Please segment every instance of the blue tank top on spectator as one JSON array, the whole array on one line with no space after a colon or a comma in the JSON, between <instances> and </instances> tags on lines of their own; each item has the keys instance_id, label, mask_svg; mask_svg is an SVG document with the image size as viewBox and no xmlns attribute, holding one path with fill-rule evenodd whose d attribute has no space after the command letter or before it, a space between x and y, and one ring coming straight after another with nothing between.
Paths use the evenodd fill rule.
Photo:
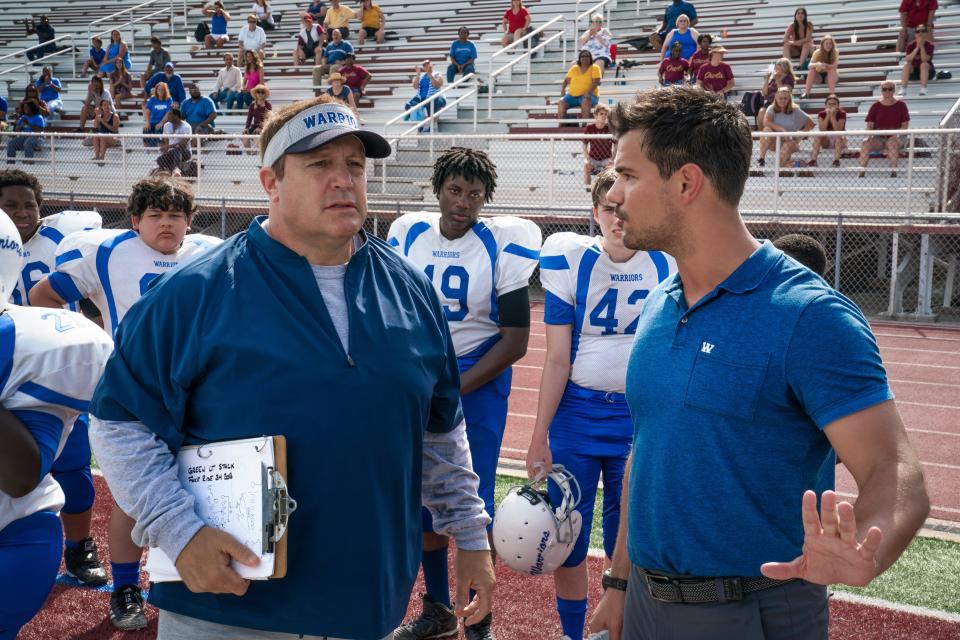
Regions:
<instances>
[{"instance_id":1,"label":"blue tank top on spectator","mask_svg":"<svg viewBox=\"0 0 960 640\"><path fill-rule=\"evenodd\" d=\"M227 19L222 15L216 14L211 17L211 34L218 35L227 35Z\"/></svg>"},{"instance_id":2,"label":"blue tank top on spectator","mask_svg":"<svg viewBox=\"0 0 960 640\"><path fill-rule=\"evenodd\" d=\"M111 42L107 52L107 59L111 61L115 59L119 53L121 45L121 43L115 43ZM129 49L123 57L123 65L127 70L131 69L132 65L129 54ZM113 67L111 63L108 71L112 71Z\"/></svg>"},{"instance_id":3,"label":"blue tank top on spectator","mask_svg":"<svg viewBox=\"0 0 960 640\"><path fill-rule=\"evenodd\" d=\"M326 90L326 93L348 104L349 97L352 92L349 86L343 85L339 93L334 93L332 86Z\"/></svg>"},{"instance_id":4,"label":"blue tank top on spectator","mask_svg":"<svg viewBox=\"0 0 960 640\"><path fill-rule=\"evenodd\" d=\"M682 46L682 50L681 57L684 59L689 59L696 51L698 47L691 31L688 29L685 33L681 34L678 30L674 33L667 47L667 53L666 57L669 57L669 52L673 42L680 42Z\"/></svg>"},{"instance_id":5,"label":"blue tank top on spectator","mask_svg":"<svg viewBox=\"0 0 960 640\"><path fill-rule=\"evenodd\" d=\"M349 42L342 40L338 43L334 43L332 42L325 47L324 51L324 55L327 59L327 62L331 64L336 63L344 59L348 53L353 53L354 51L352 46Z\"/></svg>"},{"instance_id":6,"label":"blue tank top on spectator","mask_svg":"<svg viewBox=\"0 0 960 640\"><path fill-rule=\"evenodd\" d=\"M156 126L163 118L172 106L173 101L170 97L169 99L162 101L152 96L147 102L147 108L150 114L149 122L151 126Z\"/></svg>"},{"instance_id":7,"label":"blue tank top on spectator","mask_svg":"<svg viewBox=\"0 0 960 640\"><path fill-rule=\"evenodd\" d=\"M107 52L102 48L98 50L92 47L89 50L89 56L96 64L100 65L103 61L105 57Z\"/></svg>"},{"instance_id":8,"label":"blue tank top on spectator","mask_svg":"<svg viewBox=\"0 0 960 640\"><path fill-rule=\"evenodd\" d=\"M461 65L472 59L476 60L477 56L477 51L473 42L468 41L464 43L458 39L453 42L450 49L449 54L456 63L457 64Z\"/></svg>"},{"instance_id":9,"label":"blue tank top on spectator","mask_svg":"<svg viewBox=\"0 0 960 640\"><path fill-rule=\"evenodd\" d=\"M418 95L421 100L425 99L439 92L439 88L434 87L431 81L431 76L427 73L423 73L420 79Z\"/></svg>"},{"instance_id":10,"label":"blue tank top on spectator","mask_svg":"<svg viewBox=\"0 0 960 640\"><path fill-rule=\"evenodd\" d=\"M61 94L50 86L44 86L44 83L42 79L38 79L34 82L39 91L39 95L42 100L46 102L59 99ZM54 77L51 80L50 84L60 87L62 86L60 80Z\"/></svg>"}]
</instances>

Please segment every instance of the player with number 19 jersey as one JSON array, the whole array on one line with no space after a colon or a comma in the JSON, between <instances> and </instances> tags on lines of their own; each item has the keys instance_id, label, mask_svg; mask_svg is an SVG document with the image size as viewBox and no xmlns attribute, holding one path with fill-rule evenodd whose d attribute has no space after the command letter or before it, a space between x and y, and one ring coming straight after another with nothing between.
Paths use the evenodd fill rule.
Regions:
<instances>
[{"instance_id":1,"label":"player with number 19 jersey","mask_svg":"<svg viewBox=\"0 0 960 640\"><path fill-rule=\"evenodd\" d=\"M159 276L191 258L222 242L219 238L200 234L188 234L177 252L166 254L149 247L134 230L99 230L72 234L60 243L56 257L56 272L49 276L50 285L63 300L74 301L88 297L101 312L104 320L104 327L112 336L128 310L147 290L151 282Z\"/></svg>"}]
</instances>

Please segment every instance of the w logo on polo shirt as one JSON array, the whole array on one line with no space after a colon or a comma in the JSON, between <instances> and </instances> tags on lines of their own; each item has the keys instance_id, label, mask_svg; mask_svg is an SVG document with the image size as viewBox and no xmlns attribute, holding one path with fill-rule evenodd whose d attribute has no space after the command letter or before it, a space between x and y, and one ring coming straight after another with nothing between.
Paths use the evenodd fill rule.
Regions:
<instances>
[{"instance_id":1,"label":"w logo on polo shirt","mask_svg":"<svg viewBox=\"0 0 960 640\"><path fill-rule=\"evenodd\" d=\"M704 341L701 346L701 352L708 354L711 354L715 346L715 345L708 342Z\"/></svg>"}]
</instances>

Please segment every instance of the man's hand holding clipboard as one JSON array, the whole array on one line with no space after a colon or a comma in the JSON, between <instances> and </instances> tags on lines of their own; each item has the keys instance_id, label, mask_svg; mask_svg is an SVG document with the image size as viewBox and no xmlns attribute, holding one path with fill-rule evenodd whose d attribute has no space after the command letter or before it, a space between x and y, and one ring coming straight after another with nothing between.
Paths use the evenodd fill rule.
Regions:
<instances>
[{"instance_id":1,"label":"man's hand holding clipboard","mask_svg":"<svg viewBox=\"0 0 960 640\"><path fill-rule=\"evenodd\" d=\"M257 566L260 562L258 556L228 533L209 526L203 526L186 545L176 560L175 565L184 583L191 592L228 593L241 596L246 593L250 581L240 576L230 565L232 560L251 567Z\"/></svg>"}]
</instances>

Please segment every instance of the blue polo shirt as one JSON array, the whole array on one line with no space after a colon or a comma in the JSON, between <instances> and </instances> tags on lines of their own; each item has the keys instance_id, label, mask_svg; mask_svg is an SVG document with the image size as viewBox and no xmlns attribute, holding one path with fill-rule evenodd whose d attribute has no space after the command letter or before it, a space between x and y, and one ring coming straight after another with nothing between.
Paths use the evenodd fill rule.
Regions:
<instances>
[{"instance_id":1,"label":"blue polo shirt","mask_svg":"<svg viewBox=\"0 0 960 640\"><path fill-rule=\"evenodd\" d=\"M197 99L189 98L180 104L180 109L185 120L190 124L194 126L204 121L209 116L218 112L214 103L208 96L202 96Z\"/></svg>"},{"instance_id":2,"label":"blue polo shirt","mask_svg":"<svg viewBox=\"0 0 960 640\"><path fill-rule=\"evenodd\" d=\"M59 92L52 88L54 86L61 88L62 86L60 81L57 77L52 77L48 86L43 82L42 78L38 78L35 82L35 86L39 89L39 97L46 102L48 102L59 99L61 97Z\"/></svg>"},{"instance_id":3,"label":"blue polo shirt","mask_svg":"<svg viewBox=\"0 0 960 640\"><path fill-rule=\"evenodd\" d=\"M328 44L324 49L324 57L326 57L328 63L332 64L340 61L345 58L347 53L353 53L354 50L351 44L345 40L341 40L339 44L333 43Z\"/></svg>"},{"instance_id":4,"label":"blue polo shirt","mask_svg":"<svg viewBox=\"0 0 960 640\"><path fill-rule=\"evenodd\" d=\"M349 261L343 283L349 323L349 348L345 350L328 312L309 262L266 234L260 216L248 228L202 256L160 277L126 315L116 334L116 345L93 399L90 412L104 420L140 420L174 451L187 444L276 434L286 435L289 491L299 504L288 525L288 572L284 579L252 582L245 596L191 593L182 583L155 584L149 600L159 608L217 623L286 633L349 638L383 638L402 622L420 563L422 446L424 431L448 432L462 420L456 355L440 304L427 277L385 243L370 235Z\"/></svg>"},{"instance_id":5,"label":"blue polo shirt","mask_svg":"<svg viewBox=\"0 0 960 640\"><path fill-rule=\"evenodd\" d=\"M676 19L682 14L687 15L693 23L697 18L696 8L691 4L682 0L679 2L675 2L669 5L665 10L664 16L665 16L666 29L663 33L668 32L676 27Z\"/></svg>"},{"instance_id":6,"label":"blue polo shirt","mask_svg":"<svg viewBox=\"0 0 960 640\"><path fill-rule=\"evenodd\" d=\"M832 488L832 481L823 481L821 468L833 451L823 431L831 422L892 398L874 335L856 305L771 244L766 242L718 286L688 310L679 273L650 293L641 312L627 372L626 393L634 423L634 454L629 481L629 557L642 568L696 576L758 576L764 561L792 561L802 550L801 498L804 490Z\"/></svg>"},{"instance_id":7,"label":"blue polo shirt","mask_svg":"<svg viewBox=\"0 0 960 640\"><path fill-rule=\"evenodd\" d=\"M146 95L150 95L155 85L160 82L165 82L169 88L170 95L174 102L181 103L185 100L186 94L181 75L174 73L168 79L163 69L155 73L145 84L144 91Z\"/></svg>"},{"instance_id":8,"label":"blue polo shirt","mask_svg":"<svg viewBox=\"0 0 960 640\"><path fill-rule=\"evenodd\" d=\"M469 41L462 43L459 38L452 43L449 51L449 55L456 64L463 64L472 59L476 61L477 55L477 51L473 42Z\"/></svg>"}]
</instances>

